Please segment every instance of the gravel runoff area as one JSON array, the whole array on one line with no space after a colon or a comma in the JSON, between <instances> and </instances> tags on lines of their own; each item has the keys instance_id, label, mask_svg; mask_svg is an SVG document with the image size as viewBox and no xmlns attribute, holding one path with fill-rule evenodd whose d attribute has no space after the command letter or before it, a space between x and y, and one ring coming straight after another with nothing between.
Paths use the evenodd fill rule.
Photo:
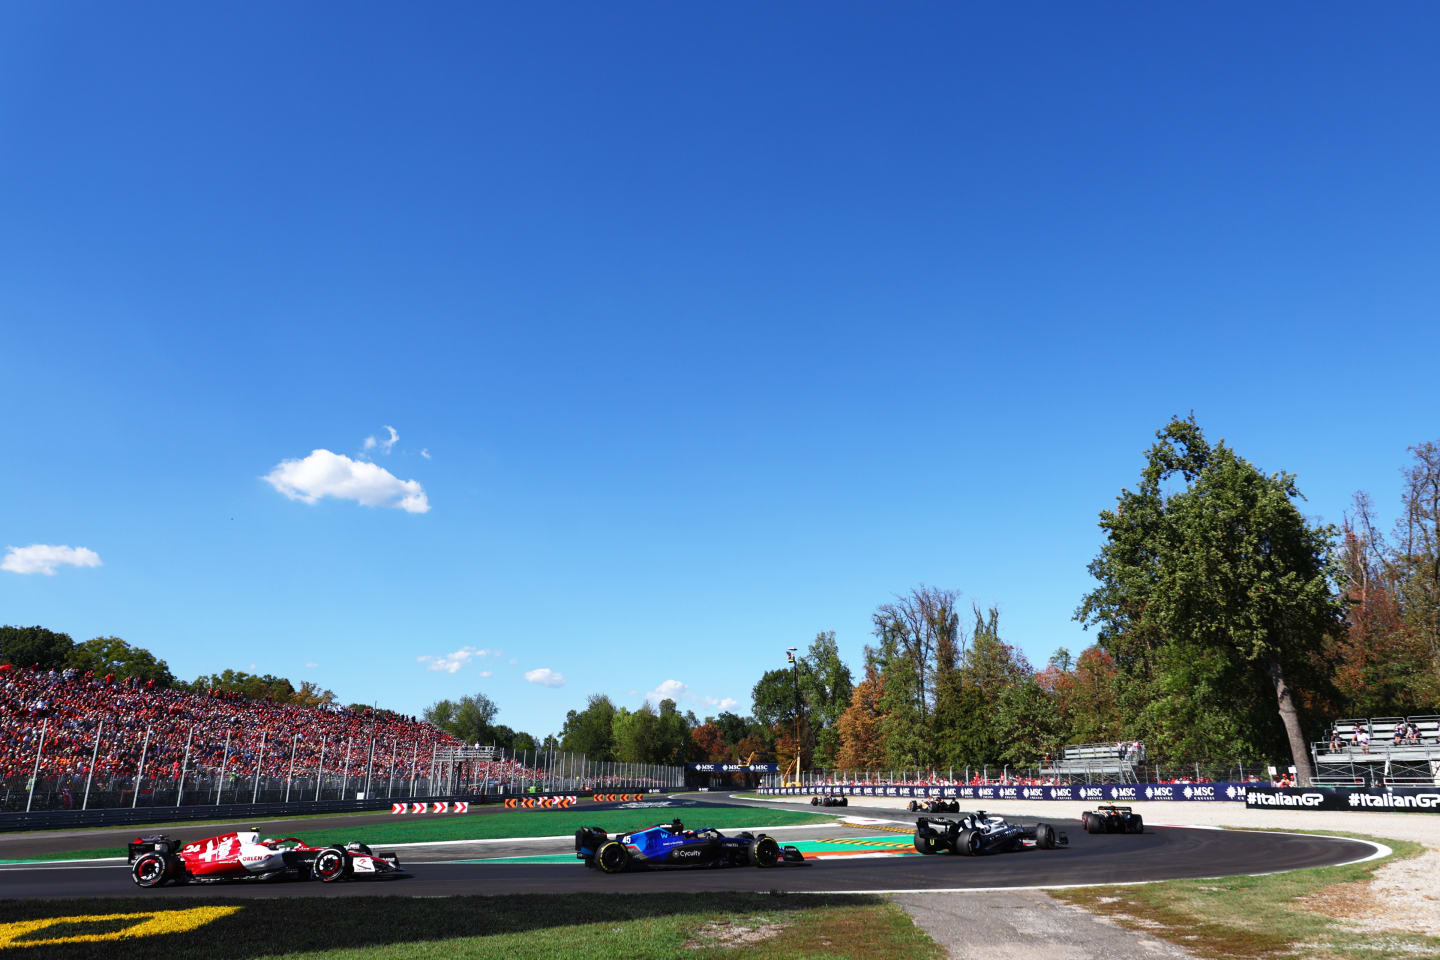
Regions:
<instances>
[{"instance_id":1,"label":"gravel runoff area","mask_svg":"<svg viewBox=\"0 0 1440 960\"><path fill-rule=\"evenodd\" d=\"M1417 813L1270 810L1251 809L1234 802L1131 801L1130 805L1151 825L1239 827L1273 830L1333 831L1421 842L1428 850L1421 856L1389 863L1377 871L1364 895L1341 889L1315 899L1310 908L1367 930L1400 930L1433 935L1440 927L1440 893L1433 878L1440 876L1440 815ZM957 958L1005 958L1041 954L1049 960L1082 960L1112 956L1186 957L1190 954L1168 944L1130 932L1122 935L1132 946L1131 953L1112 953L1118 944L1071 938L1065 924L1074 924L1074 909L1037 893L969 895L985 899L958 912L952 900L943 903L940 895L926 894L898 898L921 927ZM987 812L1019 818L1078 820L1082 811L1096 807L1095 801L1006 801L986 805ZM972 927L976 917L993 917L987 937L952 936L968 917ZM905 816L908 798L855 798L869 808L890 808ZM785 803L809 804L808 797L764 798ZM1018 906L1027 912L1023 917L1013 911Z\"/></svg>"}]
</instances>

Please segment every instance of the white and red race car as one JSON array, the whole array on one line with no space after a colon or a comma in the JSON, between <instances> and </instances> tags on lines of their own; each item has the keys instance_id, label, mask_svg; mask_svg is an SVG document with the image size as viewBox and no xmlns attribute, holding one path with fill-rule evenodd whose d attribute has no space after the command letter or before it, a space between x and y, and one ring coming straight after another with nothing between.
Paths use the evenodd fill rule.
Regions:
<instances>
[{"instance_id":1,"label":"white and red race car","mask_svg":"<svg viewBox=\"0 0 1440 960\"><path fill-rule=\"evenodd\" d=\"M157 887L166 883L242 881L290 879L318 879L327 883L345 879L407 876L394 853L375 854L367 845L355 842L325 847L313 847L296 838L262 839L257 828L218 835L185 845L165 835L139 837L128 845L132 878L138 887Z\"/></svg>"}]
</instances>

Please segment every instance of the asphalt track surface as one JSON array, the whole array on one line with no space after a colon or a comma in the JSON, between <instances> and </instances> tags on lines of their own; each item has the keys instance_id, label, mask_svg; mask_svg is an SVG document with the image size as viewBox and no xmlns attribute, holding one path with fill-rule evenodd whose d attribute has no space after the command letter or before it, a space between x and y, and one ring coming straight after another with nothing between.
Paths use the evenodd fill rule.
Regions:
<instances>
[{"instance_id":1,"label":"asphalt track surface","mask_svg":"<svg viewBox=\"0 0 1440 960\"><path fill-rule=\"evenodd\" d=\"M1032 850L971 858L950 855L821 859L764 870L746 867L632 872L612 877L574 863L491 864L455 862L456 856L474 857L472 848L421 848L401 857L413 877L385 881L337 883L244 883L168 886L143 893L159 900L293 896L422 896L566 893L696 892L713 891L867 892L1050 887L1263 873L1352 862L1374 854L1373 845L1344 839L1304 835L1147 826L1144 835L1088 835L1076 821L1051 821L1070 835L1070 848L1051 851ZM131 882L124 863L17 865L0 868L0 898L132 897L141 893ZM679 814L700 827L706 799L690 795L675 798L687 807L655 810L657 822ZM912 823L915 816L891 809L853 806L844 813ZM875 832L874 828L819 827L833 837ZM532 844L532 852L556 852L556 841L517 841L515 845ZM284 832L303 833L304 821L287 821ZM16 858L8 837L0 846L6 858ZM311 821L310 828L334 828L334 821ZM485 856L505 856L515 851L493 849ZM390 822L387 815L353 822ZM782 844L792 834L778 833Z\"/></svg>"}]
</instances>

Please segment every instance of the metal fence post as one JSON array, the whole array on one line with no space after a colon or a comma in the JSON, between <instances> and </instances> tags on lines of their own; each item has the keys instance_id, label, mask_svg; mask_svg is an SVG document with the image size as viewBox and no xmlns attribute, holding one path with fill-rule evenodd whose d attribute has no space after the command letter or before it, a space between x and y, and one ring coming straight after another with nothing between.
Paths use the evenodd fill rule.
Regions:
<instances>
[{"instance_id":1,"label":"metal fence post","mask_svg":"<svg viewBox=\"0 0 1440 960\"><path fill-rule=\"evenodd\" d=\"M132 797L132 809L136 807L138 803L138 795L143 776L144 764L151 732L151 727L147 726L142 748L134 791Z\"/></svg>"},{"instance_id":2,"label":"metal fence post","mask_svg":"<svg viewBox=\"0 0 1440 960\"><path fill-rule=\"evenodd\" d=\"M365 798L367 801L371 799L371 786L374 751L374 738L372 734L370 740L366 774Z\"/></svg>"},{"instance_id":3,"label":"metal fence post","mask_svg":"<svg viewBox=\"0 0 1440 960\"><path fill-rule=\"evenodd\" d=\"M321 793L321 785L323 782L323 767L327 741L327 737L322 736L322 747L319 758L319 763L316 775L316 790L315 799L318 803Z\"/></svg>"},{"instance_id":4,"label":"metal fence post","mask_svg":"<svg viewBox=\"0 0 1440 960\"><path fill-rule=\"evenodd\" d=\"M30 781L27 797L26 812L30 812L35 786L38 780L38 774L48 727L48 717L42 719L42 726L36 752L34 767Z\"/></svg>"},{"instance_id":5,"label":"metal fence post","mask_svg":"<svg viewBox=\"0 0 1440 960\"><path fill-rule=\"evenodd\" d=\"M252 804L258 801L258 790L261 772L263 768L263 762L267 732L262 730L262 736L259 757L254 776L252 794Z\"/></svg>"},{"instance_id":6,"label":"metal fence post","mask_svg":"<svg viewBox=\"0 0 1440 960\"><path fill-rule=\"evenodd\" d=\"M353 738L347 738L345 758L343 766L343 775L341 793L340 799L346 799L346 795L348 791L348 778L350 762L350 758Z\"/></svg>"},{"instance_id":7,"label":"metal fence post","mask_svg":"<svg viewBox=\"0 0 1440 960\"><path fill-rule=\"evenodd\" d=\"M300 735L296 734L292 736L292 747L291 756L287 773L287 777L285 797L285 802L288 803L290 799L290 795L293 778L294 765L298 742Z\"/></svg>"},{"instance_id":8,"label":"metal fence post","mask_svg":"<svg viewBox=\"0 0 1440 960\"><path fill-rule=\"evenodd\" d=\"M88 808L88 797L93 777L94 769L98 756L98 750L101 740L104 724L102 719L97 728L95 742L92 752L92 756L90 766L87 772L86 784L82 804L82 811Z\"/></svg>"},{"instance_id":9,"label":"metal fence post","mask_svg":"<svg viewBox=\"0 0 1440 960\"><path fill-rule=\"evenodd\" d=\"M387 785L387 798L393 797L393 790L397 744L396 740L392 737L392 751L389 763L389 781Z\"/></svg>"},{"instance_id":10,"label":"metal fence post","mask_svg":"<svg viewBox=\"0 0 1440 960\"><path fill-rule=\"evenodd\" d=\"M416 774L418 758L418 741L412 741L412 763L411 767L409 795L412 799L415 795Z\"/></svg>"},{"instance_id":11,"label":"metal fence post","mask_svg":"<svg viewBox=\"0 0 1440 960\"><path fill-rule=\"evenodd\" d=\"M221 768L219 773L215 805L220 805L223 792L225 770L228 763L228 757L231 735L231 731L227 729Z\"/></svg>"},{"instance_id":12,"label":"metal fence post","mask_svg":"<svg viewBox=\"0 0 1440 960\"><path fill-rule=\"evenodd\" d=\"M192 725L187 734L187 738L179 783L177 790L176 808L182 805L185 777L188 766L188 760L193 734L194 726Z\"/></svg>"}]
</instances>

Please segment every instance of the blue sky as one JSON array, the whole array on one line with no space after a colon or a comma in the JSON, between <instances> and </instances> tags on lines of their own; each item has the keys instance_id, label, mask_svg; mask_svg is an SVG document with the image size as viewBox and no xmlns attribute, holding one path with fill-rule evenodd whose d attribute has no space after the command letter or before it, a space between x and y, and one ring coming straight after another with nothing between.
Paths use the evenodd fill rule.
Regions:
<instances>
[{"instance_id":1,"label":"blue sky","mask_svg":"<svg viewBox=\"0 0 1440 960\"><path fill-rule=\"evenodd\" d=\"M183 678L231 666L317 680L343 698L409 709L479 689L499 702L501 722L543 734L597 690L631 705L665 684L702 717L730 699L747 709L753 680L824 629L857 667L874 606L923 581L1001 608L1003 632L1036 662L1089 639L1071 619L1099 543L1096 516L1137 474L1154 429L1186 411L1265 469L1297 472L1311 513L1336 522L1356 488L1393 513L1406 446L1440 436L1437 354L1437 19L1432 5L1005 5L819 4L229 5L9 4L0 15L0 393L6 455L0 475L0 547L65 546L93 551L101 564L0 571L0 621L119 636L159 653Z\"/></svg>"}]
</instances>

